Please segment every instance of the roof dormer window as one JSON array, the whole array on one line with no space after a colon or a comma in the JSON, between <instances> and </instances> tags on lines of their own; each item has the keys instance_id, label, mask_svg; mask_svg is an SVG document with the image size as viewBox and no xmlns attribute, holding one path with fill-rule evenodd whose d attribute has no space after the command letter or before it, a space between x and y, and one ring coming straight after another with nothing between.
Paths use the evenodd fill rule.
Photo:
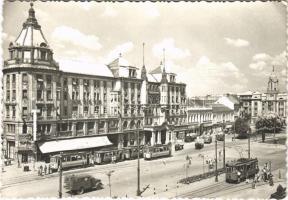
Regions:
<instances>
[{"instance_id":1,"label":"roof dormer window","mask_svg":"<svg viewBox=\"0 0 288 200\"><path fill-rule=\"evenodd\" d=\"M46 58L47 52L44 50L40 50L40 59L42 60L46 60Z\"/></svg>"}]
</instances>

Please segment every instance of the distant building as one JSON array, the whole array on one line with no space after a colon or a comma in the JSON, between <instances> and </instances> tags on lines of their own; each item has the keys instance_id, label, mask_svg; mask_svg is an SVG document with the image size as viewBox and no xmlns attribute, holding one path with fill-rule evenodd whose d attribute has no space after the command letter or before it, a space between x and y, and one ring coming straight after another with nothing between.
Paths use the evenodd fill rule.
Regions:
<instances>
[{"instance_id":1,"label":"distant building","mask_svg":"<svg viewBox=\"0 0 288 200\"><path fill-rule=\"evenodd\" d=\"M263 93L259 92L255 92L249 91L244 93L238 94L238 96L241 101L241 108L247 113L251 115L252 123L254 123L258 116L260 116L271 113L274 113L284 119L287 117L287 93L281 92L279 89L279 80L275 73L274 68L273 66L273 69L268 79L267 88L266 92Z\"/></svg>"}]
</instances>

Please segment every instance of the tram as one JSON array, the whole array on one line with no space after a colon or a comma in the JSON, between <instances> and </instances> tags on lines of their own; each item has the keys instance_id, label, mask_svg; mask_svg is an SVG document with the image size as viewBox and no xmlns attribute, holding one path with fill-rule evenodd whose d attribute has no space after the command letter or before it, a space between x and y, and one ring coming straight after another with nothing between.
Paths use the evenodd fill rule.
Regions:
<instances>
[{"instance_id":1,"label":"tram","mask_svg":"<svg viewBox=\"0 0 288 200\"><path fill-rule=\"evenodd\" d=\"M62 169L66 169L76 167L85 167L90 164L90 157L89 153L81 152L77 152L75 153L68 153L62 154ZM52 171L57 171L60 165L60 154L49 157L51 158L50 159L50 164Z\"/></svg>"},{"instance_id":2,"label":"tram","mask_svg":"<svg viewBox=\"0 0 288 200\"><path fill-rule=\"evenodd\" d=\"M93 154L93 158L94 164L102 164L116 162L123 161L125 159L124 155L124 151L123 149L119 149L116 147L113 147L109 148L104 148L98 151L95 151Z\"/></svg>"},{"instance_id":3,"label":"tram","mask_svg":"<svg viewBox=\"0 0 288 200\"><path fill-rule=\"evenodd\" d=\"M254 177L259 171L258 163L258 159L256 158L249 159L245 158L240 158L240 159L226 163L226 172L225 170L226 176L226 182L230 183L234 182L238 183L245 180L247 178Z\"/></svg>"},{"instance_id":4,"label":"tram","mask_svg":"<svg viewBox=\"0 0 288 200\"><path fill-rule=\"evenodd\" d=\"M169 144L163 145L160 144L156 145L147 147L144 149L144 153L143 155L145 160L149 160L161 157L166 157L171 156L171 144Z\"/></svg>"},{"instance_id":5,"label":"tram","mask_svg":"<svg viewBox=\"0 0 288 200\"><path fill-rule=\"evenodd\" d=\"M138 157L138 146L127 146L129 147L125 147L123 148L125 160L130 160L139 158ZM144 145L140 145L139 148L139 157L142 158L143 156L143 151Z\"/></svg>"}]
</instances>

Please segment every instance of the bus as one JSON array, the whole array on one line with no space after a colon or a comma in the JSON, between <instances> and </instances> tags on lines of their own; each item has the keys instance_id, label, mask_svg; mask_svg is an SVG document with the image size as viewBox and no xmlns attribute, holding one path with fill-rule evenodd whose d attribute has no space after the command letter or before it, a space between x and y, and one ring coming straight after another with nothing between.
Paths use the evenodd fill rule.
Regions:
<instances>
[{"instance_id":1,"label":"bus","mask_svg":"<svg viewBox=\"0 0 288 200\"><path fill-rule=\"evenodd\" d=\"M240 158L240 159L226 163L226 172L225 170L226 176L226 182L230 183L234 182L238 183L247 179L248 178L255 177L255 176L259 171L258 163L258 159L256 158L246 159L248 158Z\"/></svg>"},{"instance_id":2,"label":"bus","mask_svg":"<svg viewBox=\"0 0 288 200\"><path fill-rule=\"evenodd\" d=\"M171 156L171 145L169 144L157 144L159 145L150 146L145 148L144 153L144 158L145 160L149 160L161 157L166 157Z\"/></svg>"}]
</instances>

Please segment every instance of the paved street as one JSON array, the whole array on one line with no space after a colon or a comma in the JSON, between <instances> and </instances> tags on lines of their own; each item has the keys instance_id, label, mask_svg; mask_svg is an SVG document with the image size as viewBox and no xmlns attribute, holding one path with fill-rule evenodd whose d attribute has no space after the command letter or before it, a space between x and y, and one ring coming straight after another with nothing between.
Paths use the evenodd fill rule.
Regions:
<instances>
[{"instance_id":1,"label":"paved street","mask_svg":"<svg viewBox=\"0 0 288 200\"><path fill-rule=\"evenodd\" d=\"M176 152L173 157L165 158L149 161L141 160L141 188L149 184L151 186L141 195L145 197L154 196L154 187L156 195L167 197L174 197L182 194L186 197L194 197L188 194L192 187L188 187L179 183L179 188L177 188L177 181L186 176L186 171L184 166L186 162L186 155L192 156L192 162L187 171L188 176L199 174L203 172L202 158L198 156L201 153L210 158L214 157L215 149L215 143L206 145L202 150L195 150L194 146L194 142L191 143L186 143L183 151ZM83 169L77 169L64 172L64 176L68 174L90 174L101 179L104 185L104 189L95 191L91 191L79 196L89 196L102 197L109 196L108 178L105 173L111 170L116 171L112 174L111 181L112 196L122 197L121 196L135 197L136 191L136 183L137 179L136 175L137 165L137 160L131 160L118 163L91 167ZM9 166L2 175L3 184L1 193L3 197L57 197L59 181L57 173L43 177L38 177L34 171L28 172L29 174L20 173L9 178L8 176L12 176L9 172ZM251 140L251 157L258 157L260 168L265 162L272 161L272 169L276 173L280 168L283 177L285 172L285 145L265 144ZM247 140L242 140L232 141L231 136L228 136L226 142L226 160L232 160L239 157L239 152L243 151L243 156L247 156ZM190 184L189 186L197 184L198 186L207 187L207 179L198 183ZM224 182L223 174L218 182L225 188L230 186ZM222 150L222 142L218 142L218 150ZM71 195L64 190L63 197L68 197ZM215 190L215 194L222 196L221 192ZM204 171L208 170L207 165L204 165ZM219 162L219 169L222 165L222 162ZM214 180L209 184L215 185ZM168 190L166 193L166 185ZM224 195L229 195L229 193Z\"/></svg>"}]
</instances>

